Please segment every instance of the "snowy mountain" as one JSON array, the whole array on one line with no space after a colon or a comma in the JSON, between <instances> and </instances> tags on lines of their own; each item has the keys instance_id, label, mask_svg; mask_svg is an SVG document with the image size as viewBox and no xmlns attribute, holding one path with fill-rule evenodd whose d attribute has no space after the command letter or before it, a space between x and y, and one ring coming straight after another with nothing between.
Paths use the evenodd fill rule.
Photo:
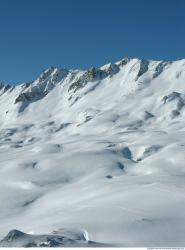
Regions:
<instances>
[{"instance_id":1,"label":"snowy mountain","mask_svg":"<svg viewBox=\"0 0 185 250\"><path fill-rule=\"evenodd\" d=\"M26 246L30 244L36 246L52 246L56 244L67 246L87 246L91 244L135 247L170 246L185 246L185 240L184 234L185 228L185 125L185 60L173 61L154 61L125 58L119 62L105 65L100 68L91 68L87 70L70 70L55 68L50 68L44 71L35 81L14 86L0 84L0 240L0 246ZM89 237L83 239L73 238L78 232L84 232ZM54 229L57 233L53 234Z\"/></svg>"}]
</instances>

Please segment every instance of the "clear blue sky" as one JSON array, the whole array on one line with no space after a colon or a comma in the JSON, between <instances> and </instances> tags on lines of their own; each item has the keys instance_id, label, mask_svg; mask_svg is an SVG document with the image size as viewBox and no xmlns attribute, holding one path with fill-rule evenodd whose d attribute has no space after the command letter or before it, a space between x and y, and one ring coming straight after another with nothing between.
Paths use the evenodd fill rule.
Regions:
<instances>
[{"instance_id":1,"label":"clear blue sky","mask_svg":"<svg viewBox=\"0 0 185 250\"><path fill-rule=\"evenodd\" d=\"M153 59L168 59L172 60L185 58L185 0L76 0L0 0L0 81L14 84L35 79L43 69L53 66L69 68L87 68L91 66L99 66L111 61L114 62L125 56Z\"/></svg>"}]
</instances>

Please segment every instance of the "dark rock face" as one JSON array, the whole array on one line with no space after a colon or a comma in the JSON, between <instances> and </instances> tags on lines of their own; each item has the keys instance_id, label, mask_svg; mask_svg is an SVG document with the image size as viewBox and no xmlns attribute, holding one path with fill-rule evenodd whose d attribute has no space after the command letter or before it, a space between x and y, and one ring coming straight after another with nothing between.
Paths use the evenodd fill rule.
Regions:
<instances>
[{"instance_id":1,"label":"dark rock face","mask_svg":"<svg viewBox=\"0 0 185 250\"><path fill-rule=\"evenodd\" d=\"M14 104L21 103L21 108L20 106L19 112L23 112L26 107L31 103L39 100L43 98L60 82L67 76L69 72L68 70L51 67L43 72L36 81L32 82L29 82L22 85L22 90L15 100Z\"/></svg>"},{"instance_id":2,"label":"dark rock face","mask_svg":"<svg viewBox=\"0 0 185 250\"><path fill-rule=\"evenodd\" d=\"M126 57L122 59L119 63L120 64L116 64L119 66L123 66L122 67L126 65L130 60L128 57Z\"/></svg>"},{"instance_id":3,"label":"dark rock face","mask_svg":"<svg viewBox=\"0 0 185 250\"><path fill-rule=\"evenodd\" d=\"M118 162L117 165L119 169L124 170L124 165L122 163Z\"/></svg>"},{"instance_id":4,"label":"dark rock face","mask_svg":"<svg viewBox=\"0 0 185 250\"><path fill-rule=\"evenodd\" d=\"M24 111L30 103L34 102L39 100L48 94L47 90L46 92L42 92L32 91L33 92L28 92L22 93L16 98L14 104L21 103L19 110L19 113Z\"/></svg>"},{"instance_id":5,"label":"dark rock face","mask_svg":"<svg viewBox=\"0 0 185 250\"><path fill-rule=\"evenodd\" d=\"M11 87L9 84L4 87L4 91L6 91L10 89Z\"/></svg>"},{"instance_id":6,"label":"dark rock face","mask_svg":"<svg viewBox=\"0 0 185 250\"><path fill-rule=\"evenodd\" d=\"M132 154L129 148L128 147L124 147L126 148L123 148L122 152L123 156L127 159L132 159Z\"/></svg>"},{"instance_id":7,"label":"dark rock face","mask_svg":"<svg viewBox=\"0 0 185 250\"><path fill-rule=\"evenodd\" d=\"M144 119L146 119L146 120L154 117L154 115L149 112L145 111L144 115Z\"/></svg>"},{"instance_id":8,"label":"dark rock face","mask_svg":"<svg viewBox=\"0 0 185 250\"><path fill-rule=\"evenodd\" d=\"M94 67L93 67L89 69L87 73L88 73L88 77L90 81L91 80L95 79L95 77L99 74L97 73L101 73Z\"/></svg>"},{"instance_id":9,"label":"dark rock face","mask_svg":"<svg viewBox=\"0 0 185 250\"><path fill-rule=\"evenodd\" d=\"M68 91L72 91L72 89L74 93L75 92L79 90L81 88L85 86L88 82L92 82L94 81L103 79L109 76L111 76L119 71L119 67L115 64L110 64L110 66L106 69L104 70L93 67L88 70L76 81L71 84L68 90Z\"/></svg>"},{"instance_id":10,"label":"dark rock face","mask_svg":"<svg viewBox=\"0 0 185 250\"><path fill-rule=\"evenodd\" d=\"M83 87L83 81L78 80L78 81L72 83L69 88L69 91L73 90L75 92L79 89Z\"/></svg>"},{"instance_id":11,"label":"dark rock face","mask_svg":"<svg viewBox=\"0 0 185 250\"><path fill-rule=\"evenodd\" d=\"M155 78L159 76L163 71L166 66L172 62L170 62L163 61L159 63L156 67L155 71L153 75L153 78Z\"/></svg>"},{"instance_id":12,"label":"dark rock face","mask_svg":"<svg viewBox=\"0 0 185 250\"><path fill-rule=\"evenodd\" d=\"M110 175L107 175L106 177L107 179L111 179L114 178Z\"/></svg>"},{"instance_id":13,"label":"dark rock face","mask_svg":"<svg viewBox=\"0 0 185 250\"><path fill-rule=\"evenodd\" d=\"M83 232L59 230L60 231L55 231L50 234L43 235L39 235L27 234L22 232L18 230L11 230L0 242L0 247L104 247L108 246L108 245L91 241L87 240L84 235Z\"/></svg>"},{"instance_id":14,"label":"dark rock face","mask_svg":"<svg viewBox=\"0 0 185 250\"><path fill-rule=\"evenodd\" d=\"M24 237L24 233L18 230L11 230L4 239L5 241L12 242L10 241L15 240L22 237L23 235Z\"/></svg>"},{"instance_id":15,"label":"dark rock face","mask_svg":"<svg viewBox=\"0 0 185 250\"><path fill-rule=\"evenodd\" d=\"M87 71L77 80L70 85L68 91L72 91L75 92L86 85L87 82L88 84L88 82L96 80L97 78L101 76L101 70L97 69L94 67L92 68L91 68Z\"/></svg>"},{"instance_id":16,"label":"dark rock face","mask_svg":"<svg viewBox=\"0 0 185 250\"><path fill-rule=\"evenodd\" d=\"M45 81L52 73L53 72L55 68L53 67L52 67L48 69L43 71L38 80L39 80L39 82Z\"/></svg>"},{"instance_id":17,"label":"dark rock face","mask_svg":"<svg viewBox=\"0 0 185 250\"><path fill-rule=\"evenodd\" d=\"M174 92L176 91L172 92L172 93L168 95L163 97L163 99L164 103L173 101L173 100L181 98L180 97L180 93L178 92Z\"/></svg>"},{"instance_id":18,"label":"dark rock face","mask_svg":"<svg viewBox=\"0 0 185 250\"><path fill-rule=\"evenodd\" d=\"M138 78L142 76L142 75L148 71L148 69L149 61L145 60L141 60L140 64L140 68L136 78L137 81L138 79Z\"/></svg>"},{"instance_id":19,"label":"dark rock face","mask_svg":"<svg viewBox=\"0 0 185 250\"><path fill-rule=\"evenodd\" d=\"M42 98L42 97L47 95L47 92L40 93L35 91L36 92L32 91L34 92L21 93L15 100L15 104L19 102L32 102L37 100L41 98Z\"/></svg>"},{"instance_id":20,"label":"dark rock face","mask_svg":"<svg viewBox=\"0 0 185 250\"><path fill-rule=\"evenodd\" d=\"M182 107L183 109L185 105L185 99L184 95L180 94L182 93L176 92L175 91L173 92L172 93L168 95L163 97L162 100L163 104L166 105L171 102L173 102L174 109L172 110L171 111L171 117L172 119L175 118L181 114Z\"/></svg>"},{"instance_id":21,"label":"dark rock face","mask_svg":"<svg viewBox=\"0 0 185 250\"><path fill-rule=\"evenodd\" d=\"M31 100L31 95L28 94L30 93L21 93L15 100L15 104L22 101L27 101Z\"/></svg>"},{"instance_id":22,"label":"dark rock face","mask_svg":"<svg viewBox=\"0 0 185 250\"><path fill-rule=\"evenodd\" d=\"M3 90L3 94L4 93L9 90L14 88L14 86L9 86L11 85L7 84L0 83L0 90Z\"/></svg>"},{"instance_id":23,"label":"dark rock face","mask_svg":"<svg viewBox=\"0 0 185 250\"><path fill-rule=\"evenodd\" d=\"M68 75L72 82L69 87L68 90L72 95L80 89L84 87L88 82L92 82L104 79L104 78L113 76L115 74L120 70L119 66L115 64L111 64L104 69L98 68L93 67L87 70L80 76L74 80L76 73L69 71L65 69L61 69L52 67L43 71L41 75L37 79L36 81L29 82L22 85L22 90L17 97L14 102L14 104L20 103L19 113L24 111L28 107L30 103L37 101L43 98L59 83L63 82ZM4 92L8 90L12 86L6 85L0 85L0 88L4 88ZM121 66L125 65L129 61L125 59L121 61Z\"/></svg>"}]
</instances>

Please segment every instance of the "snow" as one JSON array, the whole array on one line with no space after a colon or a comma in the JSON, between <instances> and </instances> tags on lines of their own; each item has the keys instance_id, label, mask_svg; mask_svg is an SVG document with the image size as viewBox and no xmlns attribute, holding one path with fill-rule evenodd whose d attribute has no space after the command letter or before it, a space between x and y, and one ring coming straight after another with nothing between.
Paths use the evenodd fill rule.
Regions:
<instances>
[{"instance_id":1,"label":"snow","mask_svg":"<svg viewBox=\"0 0 185 250\"><path fill-rule=\"evenodd\" d=\"M91 241L85 238L86 234L86 232L74 230L68 231L70 230L65 230L61 229L57 231L54 231L45 235L26 234L18 230L11 230L5 238L0 242L0 246L5 247L64 247L62 246L69 247L102 247L111 246L109 245L103 244Z\"/></svg>"},{"instance_id":2,"label":"snow","mask_svg":"<svg viewBox=\"0 0 185 250\"><path fill-rule=\"evenodd\" d=\"M6 236L11 230L16 229L31 235L46 235L51 232L60 229L69 238L79 230L84 231L90 241L117 246L139 247L166 246L184 246L185 242L184 234L185 228L185 170L184 166L185 144L185 84L185 60L171 62L163 61L151 61L126 58L114 64L108 64L92 71L71 70L52 68L46 70L33 82L29 84L22 84L10 89L1 88L0 93L0 225L0 239ZM19 97L24 92L26 99ZM72 84L78 88L69 88Z\"/></svg>"}]
</instances>

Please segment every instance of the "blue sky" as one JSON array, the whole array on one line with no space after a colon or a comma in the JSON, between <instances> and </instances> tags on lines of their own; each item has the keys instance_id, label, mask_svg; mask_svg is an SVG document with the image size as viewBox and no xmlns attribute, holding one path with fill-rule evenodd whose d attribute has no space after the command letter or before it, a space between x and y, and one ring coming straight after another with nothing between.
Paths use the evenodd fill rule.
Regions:
<instances>
[{"instance_id":1,"label":"blue sky","mask_svg":"<svg viewBox=\"0 0 185 250\"><path fill-rule=\"evenodd\" d=\"M185 0L75 0L0 0L0 81L14 84L35 79L40 73L44 69L52 66L70 68L87 68L93 66L99 66L111 61L114 62L126 56L153 59L162 59L173 60L185 58Z\"/></svg>"}]
</instances>

